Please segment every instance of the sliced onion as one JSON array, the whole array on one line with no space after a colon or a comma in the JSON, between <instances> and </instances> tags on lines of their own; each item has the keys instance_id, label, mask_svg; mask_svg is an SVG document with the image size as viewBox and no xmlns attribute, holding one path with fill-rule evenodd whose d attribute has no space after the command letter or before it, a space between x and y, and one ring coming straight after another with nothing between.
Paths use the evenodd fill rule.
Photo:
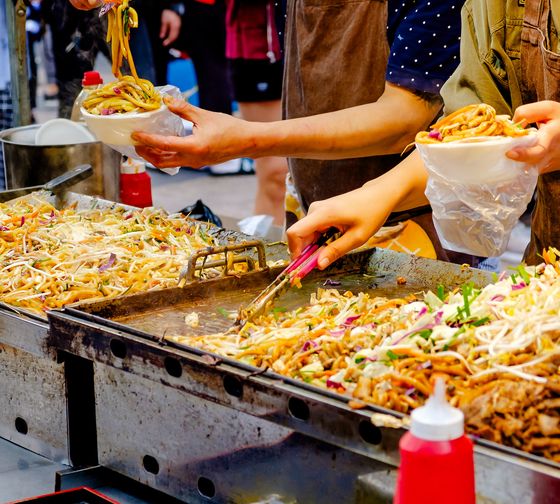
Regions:
<instances>
[{"instance_id":1,"label":"sliced onion","mask_svg":"<svg viewBox=\"0 0 560 504\"><path fill-rule=\"evenodd\" d=\"M107 261L98 268L98 271L101 272L105 271L108 269L115 263L116 259L116 255L113 253L111 253Z\"/></svg>"}]
</instances>

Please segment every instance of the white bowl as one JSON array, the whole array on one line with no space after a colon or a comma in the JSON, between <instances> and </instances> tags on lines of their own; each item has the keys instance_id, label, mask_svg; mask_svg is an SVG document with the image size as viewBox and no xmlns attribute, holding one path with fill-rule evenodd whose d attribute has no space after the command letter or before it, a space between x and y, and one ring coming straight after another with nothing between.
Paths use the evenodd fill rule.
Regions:
<instances>
[{"instance_id":1,"label":"white bowl","mask_svg":"<svg viewBox=\"0 0 560 504\"><path fill-rule=\"evenodd\" d=\"M526 168L524 163L514 161L506 157L506 152L515 147L533 145L536 141L536 133L531 133L525 136L517 137L477 137L451 142L427 144L421 143L416 144L425 164L436 173L450 181L465 184L476 184L481 183L496 184L509 181L517 177L519 171Z\"/></svg>"},{"instance_id":2,"label":"white bowl","mask_svg":"<svg viewBox=\"0 0 560 504\"><path fill-rule=\"evenodd\" d=\"M137 113L138 112L120 113L116 113L109 115L97 115L89 113L82 106L81 111L82 115L88 127L99 141L110 145L121 146L133 146L138 144L131 139L131 133L135 131L144 131L152 133L169 134L162 126L166 121L165 116L171 114L163 103L162 106L154 111Z\"/></svg>"},{"instance_id":3,"label":"white bowl","mask_svg":"<svg viewBox=\"0 0 560 504\"><path fill-rule=\"evenodd\" d=\"M35 137L35 144L47 146L50 145L63 145L83 143L96 142L95 136L83 125L67 119L57 118L48 121L41 125L36 132Z\"/></svg>"}]
</instances>

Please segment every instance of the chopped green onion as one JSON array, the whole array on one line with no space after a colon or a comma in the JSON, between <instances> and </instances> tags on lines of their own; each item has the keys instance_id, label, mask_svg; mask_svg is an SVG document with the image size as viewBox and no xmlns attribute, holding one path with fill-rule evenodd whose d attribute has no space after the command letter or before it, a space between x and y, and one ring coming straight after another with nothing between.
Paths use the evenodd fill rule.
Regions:
<instances>
[{"instance_id":1,"label":"chopped green onion","mask_svg":"<svg viewBox=\"0 0 560 504\"><path fill-rule=\"evenodd\" d=\"M531 278L530 276L522 264L519 264L516 269L522 278L524 282L528 285L530 282Z\"/></svg>"},{"instance_id":2,"label":"chopped green onion","mask_svg":"<svg viewBox=\"0 0 560 504\"><path fill-rule=\"evenodd\" d=\"M422 330L417 332L412 335L413 336L417 335L426 340L428 340L433 332L432 329L424 329Z\"/></svg>"},{"instance_id":3,"label":"chopped green onion","mask_svg":"<svg viewBox=\"0 0 560 504\"><path fill-rule=\"evenodd\" d=\"M487 317L484 317L475 321L471 322L471 325L477 327L485 324L490 321L490 318L486 316Z\"/></svg>"},{"instance_id":4,"label":"chopped green onion","mask_svg":"<svg viewBox=\"0 0 560 504\"><path fill-rule=\"evenodd\" d=\"M391 350L389 348L386 353L387 356L390 361L391 361L400 359L408 357L405 355L401 355L397 354Z\"/></svg>"}]
</instances>

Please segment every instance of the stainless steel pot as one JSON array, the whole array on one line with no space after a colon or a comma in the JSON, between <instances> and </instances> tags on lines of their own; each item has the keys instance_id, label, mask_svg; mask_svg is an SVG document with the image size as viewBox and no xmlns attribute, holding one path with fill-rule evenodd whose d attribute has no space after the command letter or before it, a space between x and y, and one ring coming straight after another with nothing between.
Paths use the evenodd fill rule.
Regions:
<instances>
[{"instance_id":1,"label":"stainless steel pot","mask_svg":"<svg viewBox=\"0 0 560 504\"><path fill-rule=\"evenodd\" d=\"M99 196L112 201L118 201L119 195L119 175L121 154L99 142L90 142L75 144L43 146L35 144L35 134L40 125L31 125L0 131L0 141L3 147L6 181L6 189L12 189L40 185L80 164L91 164L94 172L91 177L75 185L72 191L93 196Z\"/></svg>"}]
</instances>

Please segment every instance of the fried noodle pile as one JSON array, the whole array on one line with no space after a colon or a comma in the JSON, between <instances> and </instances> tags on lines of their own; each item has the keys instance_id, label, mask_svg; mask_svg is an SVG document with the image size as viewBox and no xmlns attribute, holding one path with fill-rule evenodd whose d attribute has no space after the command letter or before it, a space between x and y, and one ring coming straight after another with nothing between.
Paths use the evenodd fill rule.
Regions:
<instances>
[{"instance_id":1,"label":"fried noodle pile","mask_svg":"<svg viewBox=\"0 0 560 504\"><path fill-rule=\"evenodd\" d=\"M0 204L0 301L42 314L47 310L83 300L107 298L176 285L180 270L194 251L215 244L214 239L206 234L201 225L180 215L167 215L164 211L151 208L140 210L128 210L122 207L80 210L75 205L58 210L42 197L34 196L11 204Z\"/></svg>"},{"instance_id":2,"label":"fried noodle pile","mask_svg":"<svg viewBox=\"0 0 560 504\"><path fill-rule=\"evenodd\" d=\"M560 377L558 371L560 360L560 266L556 259L560 253L551 250L545 256L548 262L537 267L519 267L510 275L504 275L481 290L468 283L448 294L438 287L438 293L428 292L417 298L388 299L363 293L340 292L335 289L320 289L309 304L294 311L284 312L277 310L245 325L239 332L190 337L172 336L175 341L227 356L344 394L355 403L372 403L405 413L423 404L431 392L435 376L445 377L449 402L465 411L467 429L471 434L560 461Z\"/></svg>"},{"instance_id":3,"label":"fried noodle pile","mask_svg":"<svg viewBox=\"0 0 560 504\"><path fill-rule=\"evenodd\" d=\"M474 104L462 108L449 115L442 118L430 127L430 131L419 132L414 139L416 143L443 143L476 138L477 137L501 136L514 137L524 136L532 132L532 129L525 129L519 124L514 123L507 115L497 115L495 110L492 106L485 104Z\"/></svg>"}]
</instances>

